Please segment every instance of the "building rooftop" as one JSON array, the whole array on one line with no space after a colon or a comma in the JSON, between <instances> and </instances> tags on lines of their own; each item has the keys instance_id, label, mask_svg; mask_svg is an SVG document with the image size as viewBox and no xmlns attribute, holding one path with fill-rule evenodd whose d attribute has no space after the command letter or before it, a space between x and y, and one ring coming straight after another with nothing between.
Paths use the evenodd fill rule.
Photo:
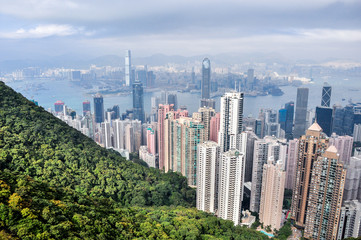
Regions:
<instances>
[{"instance_id":1,"label":"building rooftop","mask_svg":"<svg viewBox=\"0 0 361 240\"><path fill-rule=\"evenodd\" d=\"M322 132L322 129L317 122L314 123L307 129L313 131Z\"/></svg>"},{"instance_id":2,"label":"building rooftop","mask_svg":"<svg viewBox=\"0 0 361 240\"><path fill-rule=\"evenodd\" d=\"M333 145L332 145L328 147L326 151L334 153L337 153L337 148Z\"/></svg>"}]
</instances>

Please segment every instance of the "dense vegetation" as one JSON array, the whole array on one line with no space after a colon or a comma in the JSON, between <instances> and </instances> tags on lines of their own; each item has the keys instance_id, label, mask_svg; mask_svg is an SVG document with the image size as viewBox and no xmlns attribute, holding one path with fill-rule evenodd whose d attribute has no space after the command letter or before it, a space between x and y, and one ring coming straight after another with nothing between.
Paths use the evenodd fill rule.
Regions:
<instances>
[{"instance_id":1,"label":"dense vegetation","mask_svg":"<svg viewBox=\"0 0 361 240\"><path fill-rule=\"evenodd\" d=\"M161 174L159 170L147 168L123 159L117 152L107 150L99 146L92 140L69 126L15 92L4 84L0 82L0 169L8 169L14 172L23 173L30 176L36 180L48 182L51 186L66 187L88 196L110 198L120 203L124 206L153 206L172 205L195 206L195 191L187 186L186 179L177 173Z\"/></svg>"},{"instance_id":2,"label":"dense vegetation","mask_svg":"<svg viewBox=\"0 0 361 240\"><path fill-rule=\"evenodd\" d=\"M103 149L91 140L27 100L0 82L0 239L172 239L268 239L265 235L242 227L234 227L232 221L225 221L191 207L195 205L195 191L187 186L186 179L176 173L162 173L156 169L151 169L125 160L116 152Z\"/></svg>"},{"instance_id":3,"label":"dense vegetation","mask_svg":"<svg viewBox=\"0 0 361 240\"><path fill-rule=\"evenodd\" d=\"M22 239L131 239L135 238L144 239L213 239L217 238L230 239L268 239L263 234L240 227L234 227L232 222L223 220L192 208L177 207L139 208L141 207L119 208L116 202L104 199L98 200L80 194L75 191L53 188L44 183L40 183L23 175L15 175L6 171L0 173L0 211L0 227L7 230L0 233L0 238L5 236L11 239L12 234Z\"/></svg>"}]
</instances>

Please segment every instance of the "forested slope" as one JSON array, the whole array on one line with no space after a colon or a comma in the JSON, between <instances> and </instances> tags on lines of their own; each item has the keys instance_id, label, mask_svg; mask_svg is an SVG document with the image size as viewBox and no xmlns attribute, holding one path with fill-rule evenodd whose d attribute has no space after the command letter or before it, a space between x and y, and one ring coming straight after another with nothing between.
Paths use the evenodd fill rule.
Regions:
<instances>
[{"instance_id":1,"label":"forested slope","mask_svg":"<svg viewBox=\"0 0 361 240\"><path fill-rule=\"evenodd\" d=\"M195 206L195 191L187 186L185 178L176 173L163 174L159 170L146 168L125 160L116 152L107 150L99 146L91 140L12 90L0 81L0 239L269 239L261 233L240 227L234 227L232 221L225 221L191 207Z\"/></svg>"},{"instance_id":2,"label":"forested slope","mask_svg":"<svg viewBox=\"0 0 361 240\"><path fill-rule=\"evenodd\" d=\"M146 168L137 164L127 161L114 151L107 150L99 146L92 140L69 126L41 108L36 106L25 98L8 87L0 81L0 169L8 169L14 172L26 174L37 180L47 182L52 186L65 187L73 189L82 194L94 197L101 197L110 198L126 206L134 205L143 206L179 205L186 206L195 206L195 191L187 186L186 179L177 173L161 174L159 170Z\"/></svg>"}]
</instances>

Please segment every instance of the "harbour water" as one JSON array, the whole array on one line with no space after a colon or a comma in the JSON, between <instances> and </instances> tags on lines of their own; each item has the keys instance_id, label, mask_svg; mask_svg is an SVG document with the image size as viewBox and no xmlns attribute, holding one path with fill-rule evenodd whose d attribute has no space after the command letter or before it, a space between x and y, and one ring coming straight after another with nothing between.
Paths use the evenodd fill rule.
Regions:
<instances>
[{"instance_id":1,"label":"harbour water","mask_svg":"<svg viewBox=\"0 0 361 240\"><path fill-rule=\"evenodd\" d=\"M87 94L86 90L70 81L34 79L35 80L17 81L6 83L11 87L22 94L29 99L33 99L46 109L50 108L54 109L54 104L57 100L61 100L69 107L73 109L78 113L82 113L82 102L85 100L90 100L92 104L92 96ZM258 116L258 112L260 108L267 108L280 109L287 102L292 101L296 102L296 98L297 88L292 86L285 86L281 88L285 94L281 96L271 96L245 97L244 104L244 116ZM338 103L345 106L350 98L355 102L361 102L361 79L356 78L352 79L346 79L342 80L338 79L327 78L328 83L332 86L332 90L331 105ZM177 92L178 106L185 105L190 113L197 111L199 106L200 98L200 93ZM132 108L132 94L124 96L110 95L104 96L104 106L106 110L114 105L119 105L121 112ZM322 86L325 79L319 79L314 82L303 86L310 88L308 108L313 108L320 105ZM151 97L156 96L160 96L161 92L154 92L150 93L144 93L144 100L145 112L149 114L151 107ZM216 97L216 110L219 111L219 105L220 97Z\"/></svg>"}]
</instances>

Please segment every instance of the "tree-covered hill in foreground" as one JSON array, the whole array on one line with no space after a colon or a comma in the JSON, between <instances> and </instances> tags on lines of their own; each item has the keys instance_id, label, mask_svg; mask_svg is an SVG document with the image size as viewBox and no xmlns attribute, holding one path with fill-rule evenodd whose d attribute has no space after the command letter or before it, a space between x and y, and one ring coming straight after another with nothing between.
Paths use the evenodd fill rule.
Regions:
<instances>
[{"instance_id":1,"label":"tree-covered hill in foreground","mask_svg":"<svg viewBox=\"0 0 361 240\"><path fill-rule=\"evenodd\" d=\"M233 226L232 222L219 219L211 215L189 207L195 207L195 191L187 186L185 178L176 173L162 173L156 169L149 169L125 160L115 152L104 149L88 138L15 92L0 81L0 239L201 239L268 239L264 235L253 230Z\"/></svg>"},{"instance_id":2,"label":"tree-covered hill in foreground","mask_svg":"<svg viewBox=\"0 0 361 240\"><path fill-rule=\"evenodd\" d=\"M91 139L82 134L43 109L36 106L25 98L8 87L4 83L0 83L0 169L8 169L16 173L26 174L39 181L46 181L50 186L70 188L82 194L92 197L102 197L109 198L126 206L151 206L172 205L195 206L195 191L187 186L186 178L176 173L161 174L158 169L150 169L127 161L114 151L107 150L99 146Z\"/></svg>"},{"instance_id":3,"label":"tree-covered hill in foreground","mask_svg":"<svg viewBox=\"0 0 361 240\"><path fill-rule=\"evenodd\" d=\"M124 208L118 207L116 203L105 199L98 200L89 197L85 197L74 191L50 187L44 183L40 183L24 175L16 175L6 172L0 172L0 230L0 239L111 239L241 239L268 239L264 235L255 231L240 227L234 227L232 222L223 220L192 208L178 207L132 207Z\"/></svg>"}]
</instances>

